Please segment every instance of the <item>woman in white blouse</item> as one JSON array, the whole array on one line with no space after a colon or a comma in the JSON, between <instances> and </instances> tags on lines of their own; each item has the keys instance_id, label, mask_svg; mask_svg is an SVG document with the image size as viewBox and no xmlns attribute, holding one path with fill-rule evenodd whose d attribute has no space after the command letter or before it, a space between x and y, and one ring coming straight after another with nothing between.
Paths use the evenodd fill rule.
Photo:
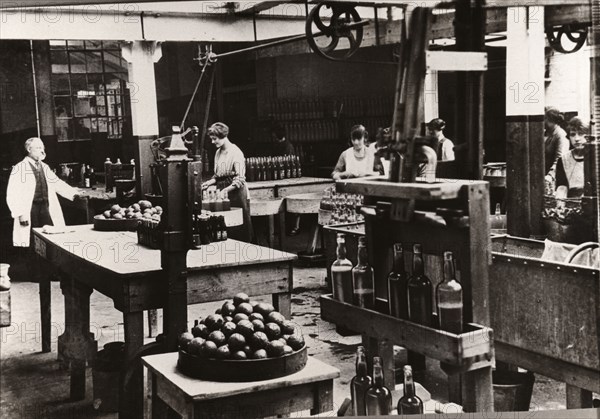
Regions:
<instances>
[{"instance_id":1,"label":"woman in white blouse","mask_svg":"<svg viewBox=\"0 0 600 419\"><path fill-rule=\"evenodd\" d=\"M366 147L366 141L368 134L363 125L354 125L351 130L351 139L352 147L342 152L332 174L334 180L367 176L379 174L378 159L376 159L374 148Z\"/></svg>"},{"instance_id":2,"label":"woman in white blouse","mask_svg":"<svg viewBox=\"0 0 600 419\"><path fill-rule=\"evenodd\" d=\"M232 143L228 138L229 130L228 126L220 122L211 125L208 130L208 135L213 143L217 148L215 156L214 173L213 177L202 184L202 189L205 189L212 185L216 185L218 190L223 193L227 193L232 206L242 208L244 220L242 241L252 242L252 226L249 203L249 195L245 177L245 158L243 153L239 147Z\"/></svg>"}]
</instances>

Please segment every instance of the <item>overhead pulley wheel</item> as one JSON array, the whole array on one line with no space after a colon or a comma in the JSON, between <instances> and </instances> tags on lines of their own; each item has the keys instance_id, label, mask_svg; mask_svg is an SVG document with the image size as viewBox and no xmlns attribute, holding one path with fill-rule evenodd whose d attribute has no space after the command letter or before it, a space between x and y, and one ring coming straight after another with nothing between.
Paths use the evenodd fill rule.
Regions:
<instances>
[{"instance_id":1,"label":"overhead pulley wheel","mask_svg":"<svg viewBox=\"0 0 600 419\"><path fill-rule=\"evenodd\" d=\"M564 25L560 27L546 29L546 36L550 45L555 51L566 54L576 52L582 48L586 41L587 37L587 26L583 25ZM567 45L564 45L563 42L567 42Z\"/></svg>"},{"instance_id":2,"label":"overhead pulley wheel","mask_svg":"<svg viewBox=\"0 0 600 419\"><path fill-rule=\"evenodd\" d=\"M328 3L324 2L319 4L312 9L307 18L306 25L306 33L307 41L312 50L319 55L327 59L338 61L344 60L352 56L359 48L363 38L363 27L370 22L362 21L354 6L348 4ZM328 13L326 9L331 9Z\"/></svg>"}]
</instances>

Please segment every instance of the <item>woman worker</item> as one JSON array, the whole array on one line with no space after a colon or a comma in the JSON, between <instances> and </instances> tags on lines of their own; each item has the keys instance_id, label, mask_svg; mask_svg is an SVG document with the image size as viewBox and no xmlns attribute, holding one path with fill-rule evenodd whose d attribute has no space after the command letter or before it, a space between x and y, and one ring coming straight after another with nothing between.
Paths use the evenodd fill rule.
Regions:
<instances>
[{"instance_id":1,"label":"woman worker","mask_svg":"<svg viewBox=\"0 0 600 419\"><path fill-rule=\"evenodd\" d=\"M557 162L556 169L556 188L555 197L559 199L570 198L577 198L583 196L584 178L584 146L586 142L585 136L589 134L589 126L584 123L580 118L574 117L569 122L568 126L570 139L573 149L563 154ZM562 206L565 202L559 200L557 205Z\"/></svg>"},{"instance_id":2,"label":"woman worker","mask_svg":"<svg viewBox=\"0 0 600 419\"><path fill-rule=\"evenodd\" d=\"M375 159L375 151L371 148L367 147L365 143L368 136L368 133L363 125L354 125L351 130L351 137L352 147L342 152L332 174L333 179L336 180L347 178L360 177L380 174L380 168L377 163L379 159Z\"/></svg>"},{"instance_id":3,"label":"woman worker","mask_svg":"<svg viewBox=\"0 0 600 419\"><path fill-rule=\"evenodd\" d=\"M560 125L565 119L558 109L550 107L545 110L545 117L544 121L546 137L544 146L545 152L545 174L554 177L553 174L555 166L562 156L568 152L569 148L569 142L565 130L562 129Z\"/></svg>"},{"instance_id":4,"label":"woman worker","mask_svg":"<svg viewBox=\"0 0 600 419\"><path fill-rule=\"evenodd\" d=\"M248 242L252 242L252 223L250 213L249 195L245 177L245 158L243 153L239 147L232 143L228 138L229 130L228 126L221 122L217 122L210 126L208 130L208 135L213 143L217 148L215 156L214 173L213 177L201 185L203 190L213 185L223 193L227 193L232 206L242 208L244 224L241 240Z\"/></svg>"}]
</instances>

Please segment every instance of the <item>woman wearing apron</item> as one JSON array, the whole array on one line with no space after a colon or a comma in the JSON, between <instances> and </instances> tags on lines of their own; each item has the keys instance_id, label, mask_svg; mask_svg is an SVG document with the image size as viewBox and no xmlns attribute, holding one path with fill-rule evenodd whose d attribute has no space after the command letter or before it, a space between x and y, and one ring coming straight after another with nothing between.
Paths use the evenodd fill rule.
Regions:
<instances>
[{"instance_id":1,"label":"woman wearing apron","mask_svg":"<svg viewBox=\"0 0 600 419\"><path fill-rule=\"evenodd\" d=\"M569 198L578 198L583 195L584 179L584 146L586 142L585 135L589 135L589 128L579 117L574 117L569 122L569 133L570 139L573 149L563 155L558 159L556 169L556 191L555 196L560 199ZM564 206L564 201L559 200L556 206Z\"/></svg>"},{"instance_id":2,"label":"woman wearing apron","mask_svg":"<svg viewBox=\"0 0 600 419\"><path fill-rule=\"evenodd\" d=\"M351 138L352 146L343 152L340 156L332 174L333 179L335 180L373 175L378 175L380 169L375 167L376 160L374 149L366 146L365 142L368 136L368 133L363 125L354 125L351 130Z\"/></svg>"},{"instance_id":3,"label":"woman wearing apron","mask_svg":"<svg viewBox=\"0 0 600 419\"><path fill-rule=\"evenodd\" d=\"M251 243L253 238L249 202L249 195L245 177L245 158L243 153L239 147L232 143L228 140L229 129L227 125L217 122L212 125L208 130L208 135L213 143L217 148L215 156L214 173L213 177L201 185L203 190L214 184L223 193L227 193L232 207L237 207L242 208L244 224L243 225L240 239L247 242Z\"/></svg>"}]
</instances>

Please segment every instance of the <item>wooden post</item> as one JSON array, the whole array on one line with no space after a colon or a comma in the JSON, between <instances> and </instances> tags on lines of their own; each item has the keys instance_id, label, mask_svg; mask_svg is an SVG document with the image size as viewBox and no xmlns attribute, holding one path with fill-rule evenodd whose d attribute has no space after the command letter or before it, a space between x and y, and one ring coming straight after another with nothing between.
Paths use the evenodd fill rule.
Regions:
<instances>
[{"instance_id":1,"label":"wooden post","mask_svg":"<svg viewBox=\"0 0 600 419\"><path fill-rule=\"evenodd\" d=\"M129 63L128 70L132 120L132 132L137 141L136 153L135 157L137 162L135 170L137 192L140 197L151 192L151 175L149 165L154 159L150 150L150 143L157 138L159 134L157 102L154 65L163 56L160 44L155 41L135 41L122 45L122 56Z\"/></svg>"},{"instance_id":2,"label":"wooden post","mask_svg":"<svg viewBox=\"0 0 600 419\"><path fill-rule=\"evenodd\" d=\"M544 150L543 127L544 101L544 49L545 45L544 24L544 9L540 7L533 8L519 7L507 8L507 59L506 82L507 182L507 228L510 235L528 237L532 234L541 234L541 214L543 207L544 177Z\"/></svg>"}]
</instances>

